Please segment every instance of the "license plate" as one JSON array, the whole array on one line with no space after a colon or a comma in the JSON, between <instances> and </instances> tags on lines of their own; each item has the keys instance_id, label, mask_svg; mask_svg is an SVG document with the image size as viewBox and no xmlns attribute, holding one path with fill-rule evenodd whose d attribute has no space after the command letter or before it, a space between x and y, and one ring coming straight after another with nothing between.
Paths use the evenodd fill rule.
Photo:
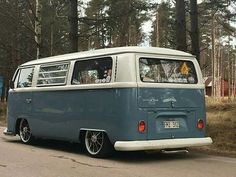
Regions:
<instances>
[{"instance_id":1,"label":"license plate","mask_svg":"<svg viewBox=\"0 0 236 177\"><path fill-rule=\"evenodd\" d=\"M179 128L179 121L164 121L164 128L169 129Z\"/></svg>"}]
</instances>

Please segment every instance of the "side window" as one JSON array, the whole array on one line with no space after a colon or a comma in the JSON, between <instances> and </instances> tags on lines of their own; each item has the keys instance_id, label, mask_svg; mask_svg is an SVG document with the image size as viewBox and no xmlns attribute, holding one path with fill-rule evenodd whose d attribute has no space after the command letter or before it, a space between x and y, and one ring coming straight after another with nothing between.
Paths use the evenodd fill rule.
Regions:
<instances>
[{"instance_id":1,"label":"side window","mask_svg":"<svg viewBox=\"0 0 236 177\"><path fill-rule=\"evenodd\" d=\"M88 60L82 61L77 61L75 64L73 76L72 81L72 85L85 84L107 83L108 83L111 81L112 71L112 58L108 57L107 58L95 59Z\"/></svg>"},{"instance_id":2,"label":"side window","mask_svg":"<svg viewBox=\"0 0 236 177\"><path fill-rule=\"evenodd\" d=\"M66 84L66 80L68 72L69 66L69 64L57 64L55 65L45 66L41 66L40 68L38 77L37 82L37 86L62 85Z\"/></svg>"},{"instance_id":3,"label":"side window","mask_svg":"<svg viewBox=\"0 0 236 177\"><path fill-rule=\"evenodd\" d=\"M29 68L24 68L20 70L18 79L17 84L17 88L21 88L30 87L32 86L32 81L33 77L34 69L33 67Z\"/></svg>"}]
</instances>

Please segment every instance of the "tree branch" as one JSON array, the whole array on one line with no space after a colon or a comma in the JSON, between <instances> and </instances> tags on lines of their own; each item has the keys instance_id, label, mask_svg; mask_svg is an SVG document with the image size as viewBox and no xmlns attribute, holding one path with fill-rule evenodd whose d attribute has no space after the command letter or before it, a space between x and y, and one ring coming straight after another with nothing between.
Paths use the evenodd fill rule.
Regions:
<instances>
[{"instance_id":1,"label":"tree branch","mask_svg":"<svg viewBox=\"0 0 236 177\"><path fill-rule=\"evenodd\" d=\"M34 17L35 20L36 18L35 9L33 7L30 1L28 0L27 1L28 6L29 4L30 10L31 10Z\"/></svg>"},{"instance_id":2,"label":"tree branch","mask_svg":"<svg viewBox=\"0 0 236 177\"><path fill-rule=\"evenodd\" d=\"M12 16L9 14L7 15L0 10L0 15L4 17L10 18L14 21L18 20L17 19L16 17ZM31 32L34 34L35 34L34 28L33 30L31 27L30 27L26 25L26 24L19 20L18 22L25 27Z\"/></svg>"}]
</instances>

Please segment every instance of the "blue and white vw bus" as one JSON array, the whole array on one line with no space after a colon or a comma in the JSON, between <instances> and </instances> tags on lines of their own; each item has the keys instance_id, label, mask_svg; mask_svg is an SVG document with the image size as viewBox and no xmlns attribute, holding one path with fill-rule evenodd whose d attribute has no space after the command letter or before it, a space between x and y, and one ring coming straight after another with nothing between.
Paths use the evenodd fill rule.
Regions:
<instances>
[{"instance_id":1,"label":"blue and white vw bus","mask_svg":"<svg viewBox=\"0 0 236 177\"><path fill-rule=\"evenodd\" d=\"M205 136L206 119L204 93L204 86L200 69L198 63L194 57L187 53L170 49L149 47L121 47L69 54L30 61L19 66L13 78L14 85L9 92L7 129L3 132L7 135L19 135L23 143L29 143L36 138L43 138L69 141L74 142L83 142L89 154L95 157L100 157L110 153L112 149L120 151L161 150L167 150L198 146L208 145L212 143L212 139Z\"/></svg>"}]
</instances>

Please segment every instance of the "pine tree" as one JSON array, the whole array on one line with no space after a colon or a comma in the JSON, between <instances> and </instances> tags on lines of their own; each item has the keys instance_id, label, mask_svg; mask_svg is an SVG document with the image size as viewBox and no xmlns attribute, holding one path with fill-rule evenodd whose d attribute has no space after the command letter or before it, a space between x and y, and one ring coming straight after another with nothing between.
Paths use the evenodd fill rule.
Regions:
<instances>
[{"instance_id":1,"label":"pine tree","mask_svg":"<svg viewBox=\"0 0 236 177\"><path fill-rule=\"evenodd\" d=\"M200 12L201 10L200 16L201 42L201 46L205 46L202 50L202 56L207 55L203 53L206 53L211 57L205 60L206 66L202 68L205 70L205 68L209 71L205 72L213 76L212 87L212 96L217 100L219 99L223 91L221 86L222 80L228 80L229 85L232 85L233 81L232 77L233 77L231 73L234 68L231 67L231 58L234 58L229 54L232 47L226 48L222 43L222 39L228 35L233 34L235 29L231 27L229 22L233 15L228 8L230 4L229 1L223 0L218 1L214 1L204 0L200 5ZM230 88L228 92L231 92Z\"/></svg>"},{"instance_id":2,"label":"pine tree","mask_svg":"<svg viewBox=\"0 0 236 177\"><path fill-rule=\"evenodd\" d=\"M197 0L190 0L190 11L191 27L191 35L190 33L191 39L191 45L192 43L191 48L192 54L196 56L196 60L197 59L199 63L200 61L200 56L199 41L198 18L198 11Z\"/></svg>"},{"instance_id":3,"label":"pine tree","mask_svg":"<svg viewBox=\"0 0 236 177\"><path fill-rule=\"evenodd\" d=\"M185 1L183 0L176 0L176 49L184 51L187 51L186 32L186 28L185 5Z\"/></svg>"},{"instance_id":4,"label":"pine tree","mask_svg":"<svg viewBox=\"0 0 236 177\"><path fill-rule=\"evenodd\" d=\"M41 49L40 51L41 45L41 37L42 33L41 35L42 27L41 15L42 5L42 1L40 0L35 0L35 10L36 8L35 13L35 34L36 50L36 57L37 59L41 58Z\"/></svg>"},{"instance_id":5,"label":"pine tree","mask_svg":"<svg viewBox=\"0 0 236 177\"><path fill-rule=\"evenodd\" d=\"M142 24L147 18L147 12L150 7L148 3L140 0L91 0L86 9L85 13L85 17L80 19L81 24L80 27L80 40L82 40L82 45L86 50L86 45L89 48L100 48L122 46L129 46L133 45L135 46L142 42L144 36L141 28Z\"/></svg>"},{"instance_id":6,"label":"pine tree","mask_svg":"<svg viewBox=\"0 0 236 177\"><path fill-rule=\"evenodd\" d=\"M173 8L171 6L169 1L165 2L163 2L157 6L156 14L156 18L154 21L152 26L153 30L151 33L151 45L154 46L170 48L176 48L175 28L175 12Z\"/></svg>"},{"instance_id":7,"label":"pine tree","mask_svg":"<svg viewBox=\"0 0 236 177\"><path fill-rule=\"evenodd\" d=\"M78 50L78 0L70 0L70 14L69 18L70 28L69 36L71 45L71 50L69 51L73 52L77 52Z\"/></svg>"}]
</instances>

